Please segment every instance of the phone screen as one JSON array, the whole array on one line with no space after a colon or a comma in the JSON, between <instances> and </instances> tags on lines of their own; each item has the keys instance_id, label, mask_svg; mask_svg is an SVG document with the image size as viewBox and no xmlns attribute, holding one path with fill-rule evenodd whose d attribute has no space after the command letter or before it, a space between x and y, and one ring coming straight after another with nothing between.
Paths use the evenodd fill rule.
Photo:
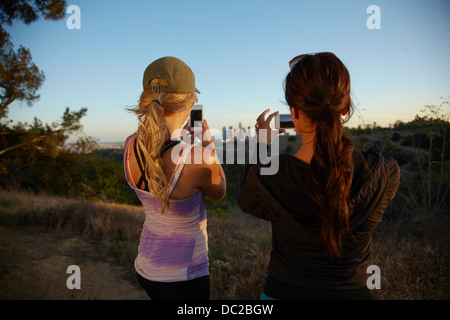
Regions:
<instances>
[{"instance_id":1,"label":"phone screen","mask_svg":"<svg viewBox=\"0 0 450 320\"><path fill-rule=\"evenodd\" d=\"M192 110L190 116L190 120L191 126L194 126L195 124L195 122L200 121L200 123L203 119L202 118L202 110L200 109L198 110Z\"/></svg>"},{"instance_id":2,"label":"phone screen","mask_svg":"<svg viewBox=\"0 0 450 320\"><path fill-rule=\"evenodd\" d=\"M285 114L281 114L280 117L280 128L294 128L294 124L292 120L291 115Z\"/></svg>"}]
</instances>

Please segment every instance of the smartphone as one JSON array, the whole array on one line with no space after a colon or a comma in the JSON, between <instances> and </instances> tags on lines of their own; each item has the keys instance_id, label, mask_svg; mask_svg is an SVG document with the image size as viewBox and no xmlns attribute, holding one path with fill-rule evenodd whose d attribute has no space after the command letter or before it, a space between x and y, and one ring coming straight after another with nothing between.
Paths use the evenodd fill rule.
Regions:
<instances>
[{"instance_id":1,"label":"smartphone","mask_svg":"<svg viewBox=\"0 0 450 320\"><path fill-rule=\"evenodd\" d=\"M291 115L292 114L279 114L275 116L275 128L278 129L290 129L295 128Z\"/></svg>"},{"instance_id":2,"label":"smartphone","mask_svg":"<svg viewBox=\"0 0 450 320\"><path fill-rule=\"evenodd\" d=\"M190 117L190 124L191 128L197 125L197 126L201 126L201 124L203 120L203 105L194 105L191 110Z\"/></svg>"}]
</instances>

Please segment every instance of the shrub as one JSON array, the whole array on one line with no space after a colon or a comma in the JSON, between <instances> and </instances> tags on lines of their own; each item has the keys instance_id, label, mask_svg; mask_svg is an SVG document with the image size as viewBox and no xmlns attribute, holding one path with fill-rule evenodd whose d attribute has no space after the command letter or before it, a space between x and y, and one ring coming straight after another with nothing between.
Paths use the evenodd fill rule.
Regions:
<instances>
[{"instance_id":1,"label":"shrub","mask_svg":"<svg viewBox=\"0 0 450 320\"><path fill-rule=\"evenodd\" d=\"M400 133L398 132L394 132L392 135L391 140L395 142L398 142L402 137Z\"/></svg>"}]
</instances>

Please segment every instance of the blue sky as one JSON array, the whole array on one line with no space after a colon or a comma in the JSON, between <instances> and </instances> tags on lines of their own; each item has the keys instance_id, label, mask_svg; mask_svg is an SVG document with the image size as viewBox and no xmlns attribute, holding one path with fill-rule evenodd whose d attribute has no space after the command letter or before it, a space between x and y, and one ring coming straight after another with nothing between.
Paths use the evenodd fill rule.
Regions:
<instances>
[{"instance_id":1,"label":"blue sky","mask_svg":"<svg viewBox=\"0 0 450 320\"><path fill-rule=\"evenodd\" d=\"M351 126L376 122L384 126L397 120L410 121L425 105L442 103L441 97L450 97L450 0L414 1L351 0L336 1L238 0L144 1L69 0L67 5L78 5L81 12L81 29L68 30L66 21L70 14L57 22L41 20L28 26L16 22L11 28L7 27L15 47L22 45L30 49L34 62L47 76L40 90L41 99L30 108L25 103L15 102L9 108L9 119L32 122L33 116L49 123L59 119L67 106L76 111L82 107L88 108L87 116L83 119L84 133L105 142L121 141L137 129L137 119L124 108L136 104L142 89L142 75L148 64L162 56L175 56L186 62L196 74L196 85L201 92L199 99L211 128L237 127L240 122L253 127L257 116L268 107L273 111L288 112L288 107L284 103L283 81L289 70L288 62L292 57L304 53L327 51L334 52L348 68L352 79L352 96L358 111L350 122ZM365 22L372 14L365 12L370 5L378 5L381 15L381 29L368 29Z\"/></svg>"}]
</instances>

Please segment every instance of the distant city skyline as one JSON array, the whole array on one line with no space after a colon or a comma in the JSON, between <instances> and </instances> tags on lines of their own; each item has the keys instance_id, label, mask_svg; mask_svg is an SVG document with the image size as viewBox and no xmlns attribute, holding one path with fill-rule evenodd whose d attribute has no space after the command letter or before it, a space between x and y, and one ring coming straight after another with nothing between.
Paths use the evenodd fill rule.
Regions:
<instances>
[{"instance_id":1,"label":"distant city skyline","mask_svg":"<svg viewBox=\"0 0 450 320\"><path fill-rule=\"evenodd\" d=\"M211 132L215 139L219 138L221 140L233 139L236 138L240 140L245 140L247 136L251 138L256 135L256 129L251 126L245 126L240 122L237 127L233 127L232 125L228 126L223 126L221 131L211 127ZM109 145L113 148L123 147L125 140L123 141L97 141L100 147L107 145ZM290 135L298 135L293 129L287 129L284 133L280 134L285 136ZM225 137L225 139L222 138Z\"/></svg>"}]
</instances>

